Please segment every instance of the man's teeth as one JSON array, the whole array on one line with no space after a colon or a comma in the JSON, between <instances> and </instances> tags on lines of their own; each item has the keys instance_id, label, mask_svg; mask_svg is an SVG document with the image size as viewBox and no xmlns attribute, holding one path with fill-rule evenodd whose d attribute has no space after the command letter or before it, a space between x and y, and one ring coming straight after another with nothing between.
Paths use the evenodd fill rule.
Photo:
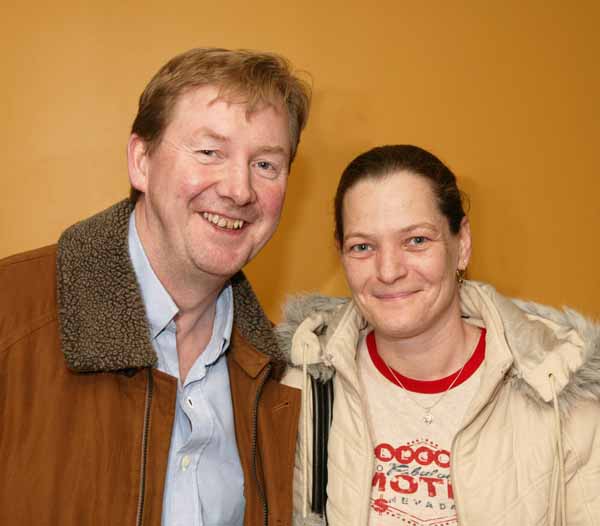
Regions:
<instances>
[{"instance_id":1,"label":"man's teeth","mask_svg":"<svg viewBox=\"0 0 600 526\"><path fill-rule=\"evenodd\" d=\"M240 229L244 226L244 221L240 219L234 219L234 220L222 217L217 214L207 213L209 212L205 212L201 215L208 221L220 227L230 229Z\"/></svg>"}]
</instances>

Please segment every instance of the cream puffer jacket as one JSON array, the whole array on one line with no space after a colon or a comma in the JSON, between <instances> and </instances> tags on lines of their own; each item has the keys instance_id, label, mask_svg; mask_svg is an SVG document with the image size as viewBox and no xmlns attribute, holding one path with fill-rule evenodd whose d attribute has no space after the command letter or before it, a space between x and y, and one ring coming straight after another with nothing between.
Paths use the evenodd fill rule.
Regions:
<instances>
[{"instance_id":1,"label":"cream puffer jacket","mask_svg":"<svg viewBox=\"0 0 600 526\"><path fill-rule=\"evenodd\" d=\"M536 526L540 525L585 526L600 525L600 327L570 309L560 311L536 304L504 298L489 285L466 281L461 289L461 309L470 322L487 328L486 352L479 389L452 444L452 487L460 526ZM290 302L286 309L286 320L278 329L280 343L287 348L293 367L285 378L288 384L306 387L306 374L321 378L334 377L334 403L328 450L327 518L329 526L364 526L368 525L373 465L373 445L358 377L355 357L362 319L353 302L308 295ZM324 524L323 518L310 514L312 420L310 390L304 389L302 419L299 431L294 485L295 526Z\"/></svg>"}]
</instances>

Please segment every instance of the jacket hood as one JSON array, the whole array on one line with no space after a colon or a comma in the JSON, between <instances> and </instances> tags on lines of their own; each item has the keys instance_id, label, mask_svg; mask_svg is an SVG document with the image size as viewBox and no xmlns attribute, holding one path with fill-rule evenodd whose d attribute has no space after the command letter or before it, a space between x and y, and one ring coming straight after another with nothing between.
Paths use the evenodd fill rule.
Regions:
<instances>
[{"instance_id":1,"label":"jacket hood","mask_svg":"<svg viewBox=\"0 0 600 526\"><path fill-rule=\"evenodd\" d=\"M284 306L282 322L275 327L274 331L280 348L286 357L288 364L293 367L301 365L292 356L293 339L300 325L307 320L312 319L312 323L305 323L304 327L310 325L308 330L313 332L318 341L319 349L325 349L327 342L334 332L340 321L345 308L351 301L347 298L332 297L315 294L306 294L290 297ZM327 380L333 376L335 370L328 363L324 353L313 361L308 367L308 373L316 379Z\"/></svg>"},{"instance_id":2,"label":"jacket hood","mask_svg":"<svg viewBox=\"0 0 600 526\"><path fill-rule=\"evenodd\" d=\"M581 399L600 400L600 326L570 308L558 309L528 301L507 298L499 294L491 285L470 281L461 288L461 306L464 315L482 320L484 325L502 338L506 352L510 353L512 363L508 373L517 389L521 391L530 399L538 403L549 403L553 400L552 384L548 379L552 377L562 413L567 412Z\"/></svg>"},{"instance_id":3,"label":"jacket hood","mask_svg":"<svg viewBox=\"0 0 600 526\"><path fill-rule=\"evenodd\" d=\"M507 363L506 372L517 389L536 403L550 403L553 396L548 377L553 376L561 412L567 412L581 399L600 400L600 326L571 309L565 308L560 310L531 302L507 298L501 295L490 285L466 280L461 289L461 308L464 316L472 318L475 323L486 326L489 337L493 333L500 348L501 358ZM276 329L277 338L291 365L299 366L299 359L292 356L293 337L305 318L311 319L300 330L310 326L318 340L321 354L318 362L308 366L308 372L316 378L327 379L333 375L333 368L329 365L325 350L327 343L342 320L347 318L349 311L357 311L357 320L349 323L364 323L353 302L348 299L311 295L290 298L284 309L284 320Z\"/></svg>"},{"instance_id":4,"label":"jacket hood","mask_svg":"<svg viewBox=\"0 0 600 526\"><path fill-rule=\"evenodd\" d=\"M129 200L124 200L104 211L67 229L59 239L57 259L57 281L61 342L66 362L71 369L80 372L115 371L157 366L157 357L150 340L150 331L142 298L128 250L128 222L134 206ZM285 358L279 349L269 321L261 308L251 287L242 272L238 272L231 280L234 302L234 325L249 343L278 363L284 362Z\"/></svg>"}]
</instances>

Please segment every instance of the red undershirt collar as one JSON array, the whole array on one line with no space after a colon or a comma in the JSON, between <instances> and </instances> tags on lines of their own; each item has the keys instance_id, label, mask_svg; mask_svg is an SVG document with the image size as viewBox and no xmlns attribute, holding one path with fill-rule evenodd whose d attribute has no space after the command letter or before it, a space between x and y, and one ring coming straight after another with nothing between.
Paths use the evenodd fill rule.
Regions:
<instances>
[{"instance_id":1,"label":"red undershirt collar","mask_svg":"<svg viewBox=\"0 0 600 526\"><path fill-rule=\"evenodd\" d=\"M394 373L406 389L412 392L428 394L433 394L445 392L460 373L460 377L455 382L451 389L456 388L470 378L477 370L485 358L485 351L486 343L485 338L486 332L486 328L481 328L481 332L479 340L476 347L471 356L464 366L461 374L461 368L445 378L433 380L419 380L407 377L394 370ZM366 338L367 347L371 360L379 372L386 378L395 385L401 387L393 376L378 352L375 337L374 331L371 331Z\"/></svg>"}]
</instances>

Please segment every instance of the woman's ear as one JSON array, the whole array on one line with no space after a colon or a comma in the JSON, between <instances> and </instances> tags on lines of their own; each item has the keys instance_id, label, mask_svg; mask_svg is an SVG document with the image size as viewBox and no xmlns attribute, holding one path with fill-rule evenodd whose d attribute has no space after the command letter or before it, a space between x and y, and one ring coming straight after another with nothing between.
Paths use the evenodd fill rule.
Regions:
<instances>
[{"instance_id":1,"label":"woman's ear","mask_svg":"<svg viewBox=\"0 0 600 526\"><path fill-rule=\"evenodd\" d=\"M457 268L464 271L468 265L470 260L472 247L471 242L471 234L470 223L467 216L464 216L461 222L460 229L458 234L459 240L458 263Z\"/></svg>"}]
</instances>

